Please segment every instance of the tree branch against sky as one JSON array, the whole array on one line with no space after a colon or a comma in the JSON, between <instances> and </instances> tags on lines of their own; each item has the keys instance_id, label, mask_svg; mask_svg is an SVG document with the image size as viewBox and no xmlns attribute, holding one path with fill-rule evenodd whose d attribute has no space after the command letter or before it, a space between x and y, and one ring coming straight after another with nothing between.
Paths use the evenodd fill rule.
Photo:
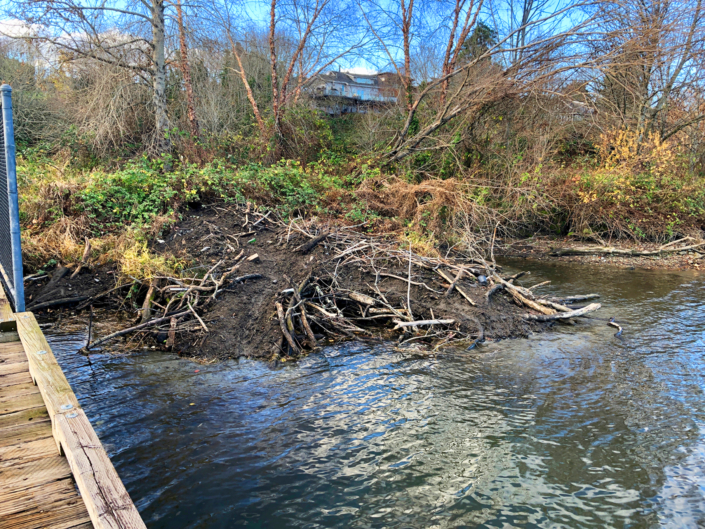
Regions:
<instances>
[{"instance_id":1,"label":"tree branch against sky","mask_svg":"<svg viewBox=\"0 0 705 529\"><path fill-rule=\"evenodd\" d=\"M282 146L294 127L286 120L297 114L291 109L316 106L306 96L306 82L329 69L356 66L396 73L399 105L383 109L398 120L393 140L385 140L389 159L398 161L411 154L451 145L450 137L462 139L478 114L503 100L541 94L573 103L572 94L607 117L600 126L635 128L642 136L657 132L663 139L700 124L705 110L699 97L705 80L705 38L702 0L666 0L657 2L629 0L283 0L109 0L1 0L7 37L28 43L44 54L48 64L102 66L124 72L121 82L150 91L150 116L151 132L157 152L170 152L169 130L178 125L195 137L200 136L200 88L209 99L208 131L232 130L234 120L218 109L231 107L268 142L274 134ZM514 113L508 110L503 125L509 138ZM63 68L66 76L77 76L78 69Z\"/></svg>"},{"instance_id":2,"label":"tree branch against sky","mask_svg":"<svg viewBox=\"0 0 705 529\"><path fill-rule=\"evenodd\" d=\"M35 33L24 37L40 46L49 47L63 62L90 59L129 70L153 86L154 126L157 149L164 153L170 148L167 133L169 126L166 95L166 36L164 0L137 1L133 2L106 1L95 4L77 0L20 0L4 6L4 12L7 18L14 18L41 29Z\"/></svg>"}]
</instances>

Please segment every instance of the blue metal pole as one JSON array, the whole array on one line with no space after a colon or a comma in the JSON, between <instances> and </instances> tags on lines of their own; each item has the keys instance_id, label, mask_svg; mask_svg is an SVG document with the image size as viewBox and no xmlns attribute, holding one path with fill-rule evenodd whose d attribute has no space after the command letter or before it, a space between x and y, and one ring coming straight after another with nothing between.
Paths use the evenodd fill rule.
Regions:
<instances>
[{"instance_id":1,"label":"blue metal pole","mask_svg":"<svg viewBox=\"0 0 705 529\"><path fill-rule=\"evenodd\" d=\"M13 272L15 312L24 312L25 308L21 241L17 184L16 165L16 154L12 110L12 88L4 83L0 88L0 92L2 103L2 118L5 142L4 148L7 174L10 229L12 244Z\"/></svg>"}]
</instances>

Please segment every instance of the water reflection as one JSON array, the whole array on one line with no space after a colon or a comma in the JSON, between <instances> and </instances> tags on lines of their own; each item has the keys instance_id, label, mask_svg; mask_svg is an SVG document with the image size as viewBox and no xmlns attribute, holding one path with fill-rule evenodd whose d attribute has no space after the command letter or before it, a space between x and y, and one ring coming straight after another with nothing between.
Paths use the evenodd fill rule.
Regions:
<instances>
[{"instance_id":1,"label":"water reflection","mask_svg":"<svg viewBox=\"0 0 705 529\"><path fill-rule=\"evenodd\" d=\"M472 352L448 351L435 357L402 353L387 347L348 344L310 357L296 365L273 370L263 363L243 361L202 367L162 353L146 353L124 358L93 356L92 366L73 352L83 344L80 335L54 336L50 339L70 380L149 527L593 527L697 527L705 512L702 469L705 456L703 401L705 306L705 282L694 275L552 266L534 263L528 285L550 279L553 293L599 291L605 308L597 316L626 320L624 340L618 340L603 320L590 320L578 328L560 327L553 333L489 345Z\"/></svg>"}]
</instances>

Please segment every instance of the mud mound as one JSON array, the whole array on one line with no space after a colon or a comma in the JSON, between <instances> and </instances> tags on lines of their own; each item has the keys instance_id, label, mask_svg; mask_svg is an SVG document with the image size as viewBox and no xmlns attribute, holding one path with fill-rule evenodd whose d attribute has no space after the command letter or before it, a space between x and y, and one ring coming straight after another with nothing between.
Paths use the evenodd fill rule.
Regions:
<instances>
[{"instance_id":1,"label":"mud mound","mask_svg":"<svg viewBox=\"0 0 705 529\"><path fill-rule=\"evenodd\" d=\"M340 226L333 228L309 222L284 223L267 214L232 205L219 204L185 212L183 220L150 246L153 252L175 257L184 265L180 277L158 277L115 288L112 270L84 270L73 279L65 269L57 269L52 278L27 289L35 304L74 295L71 307L79 309L95 304L118 311L129 307L133 321L129 331L118 333L129 338L132 347L146 339L190 357L220 359L244 356L258 358L296 357L316 348L324 337L333 340L376 338L431 348L443 346L472 347L480 341L522 337L547 326L559 311L570 312L559 300L542 300L516 283L517 278L501 278L494 266L467 258L443 259L423 257L401 249L395 241L369 237ZM125 304L127 289L131 289L129 304Z\"/></svg>"},{"instance_id":2,"label":"mud mound","mask_svg":"<svg viewBox=\"0 0 705 529\"><path fill-rule=\"evenodd\" d=\"M377 321L362 320L366 308L343 293L348 292L377 297L375 283L392 306L405 306L409 294L415 320L452 319L466 332L478 336L480 329L488 340L527 336L531 332L540 328L540 324L526 322L521 316L527 311L500 295L488 302L485 295L488 289L471 276L462 277L457 284L478 305L474 307L456 292L444 297L448 285L433 270L414 267L411 287L408 292L408 264L399 259L382 258L375 270L358 259L346 259L344 239L348 234L319 226L318 231L328 235L308 252L306 246L316 242L315 233L305 233L242 209L211 206L190 214L159 243L154 245L154 250L173 255L202 270L224 260L223 270L228 268L228 258L246 252L237 273L239 277L262 275L256 278L238 282L219 292L216 301L207 304L202 315L209 332L190 336L184 332L175 346L186 355L223 358L245 356L262 358L286 354L287 349L276 310L276 302L286 306L291 288L308 278L311 284L336 282L335 290L341 293L334 301L343 313L349 314L352 322L381 338L397 338L389 332L394 325L391 318L380 317ZM362 333L337 329L318 319L316 311L308 309L312 329L316 335L333 335L340 339L360 337ZM292 333L297 342L303 342L305 330L296 328ZM432 343L433 335L428 338L417 341Z\"/></svg>"}]
</instances>

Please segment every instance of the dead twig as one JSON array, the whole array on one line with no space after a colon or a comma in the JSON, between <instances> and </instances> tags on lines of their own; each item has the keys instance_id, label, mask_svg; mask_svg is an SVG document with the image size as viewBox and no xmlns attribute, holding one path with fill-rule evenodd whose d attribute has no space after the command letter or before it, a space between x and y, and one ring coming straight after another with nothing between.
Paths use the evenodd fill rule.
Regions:
<instances>
[{"instance_id":1,"label":"dead twig","mask_svg":"<svg viewBox=\"0 0 705 529\"><path fill-rule=\"evenodd\" d=\"M72 274L69 279L74 279L81 271L82 267L87 265L91 250L91 244L89 238L85 236L85 243L84 252L81 261L77 266L76 270Z\"/></svg>"},{"instance_id":2,"label":"dead twig","mask_svg":"<svg viewBox=\"0 0 705 529\"><path fill-rule=\"evenodd\" d=\"M403 328L412 327L422 326L439 325L450 325L456 322L455 320L449 319L437 319L435 320L429 320L409 321L405 322L400 320L392 320L396 325L393 329L396 330Z\"/></svg>"},{"instance_id":3,"label":"dead twig","mask_svg":"<svg viewBox=\"0 0 705 529\"><path fill-rule=\"evenodd\" d=\"M197 319L202 327L206 332L210 332L208 328L201 318L194 309L188 301L187 300L187 305L190 310Z\"/></svg>"},{"instance_id":4,"label":"dead twig","mask_svg":"<svg viewBox=\"0 0 705 529\"><path fill-rule=\"evenodd\" d=\"M292 337L287 328L287 324L285 320L284 311L282 304L278 302L276 302L277 315L279 320L281 330L284 337L295 354L299 354L300 350L298 346Z\"/></svg>"}]
</instances>

